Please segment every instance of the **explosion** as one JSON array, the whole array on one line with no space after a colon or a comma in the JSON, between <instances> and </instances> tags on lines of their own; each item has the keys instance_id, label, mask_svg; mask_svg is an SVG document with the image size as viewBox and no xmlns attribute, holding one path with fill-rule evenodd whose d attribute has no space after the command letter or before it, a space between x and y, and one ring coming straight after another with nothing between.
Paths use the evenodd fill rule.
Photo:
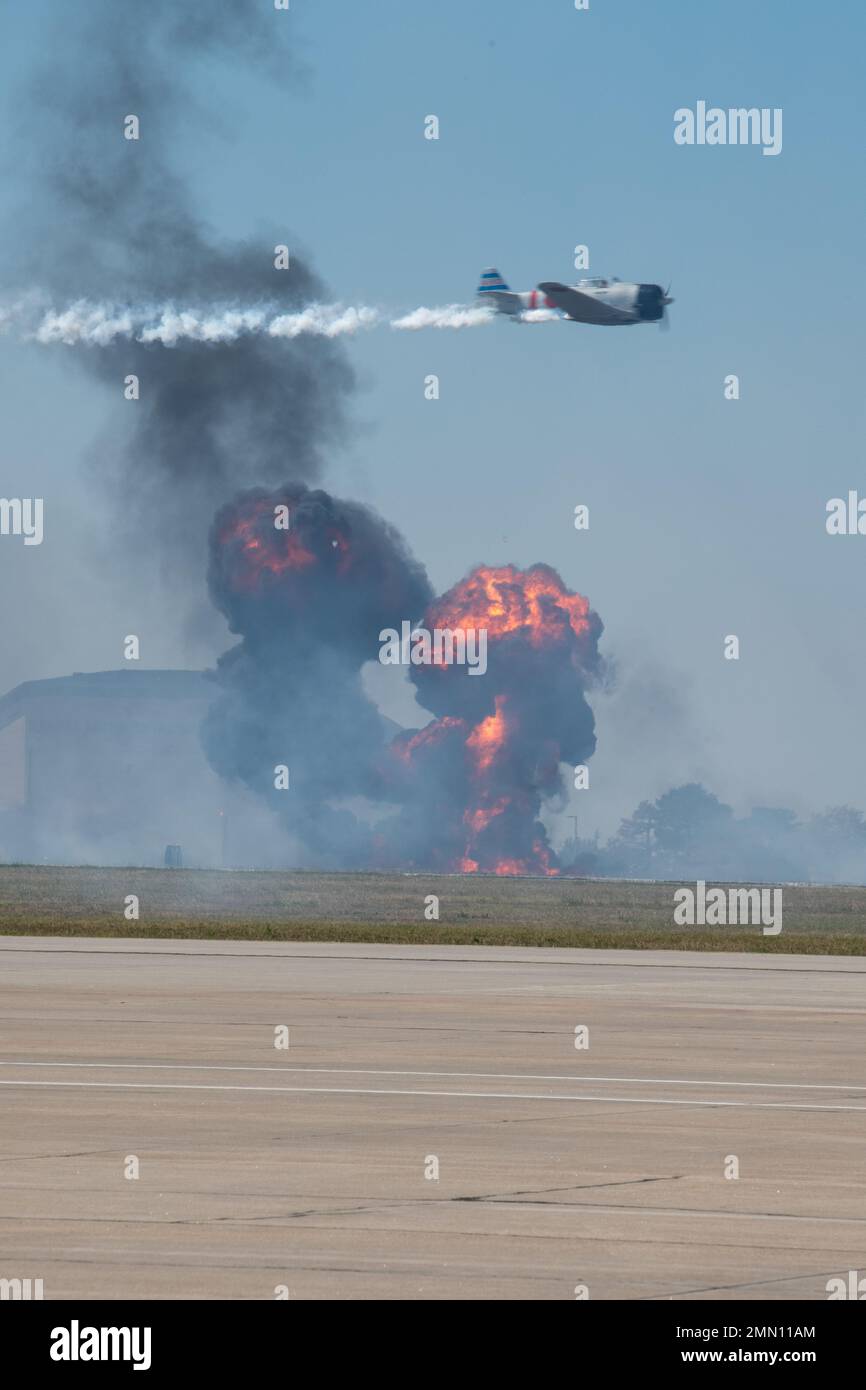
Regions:
<instances>
[{"instance_id":1,"label":"explosion","mask_svg":"<svg viewBox=\"0 0 866 1390\"><path fill-rule=\"evenodd\" d=\"M440 598L432 598L426 575L396 531L369 509L293 483L273 492L261 489L245 493L218 514L211 533L210 587L214 600L242 641L221 660L215 677L221 690L206 723L205 744L215 769L266 795L317 863L508 875L558 873L541 819L542 803L564 792L560 764L583 762L595 750L594 721L584 692L599 670L597 645L602 626L585 598L568 590L552 568L478 567ZM425 630L460 635L468 652L471 634L486 633L486 668L470 674L467 662L437 659L409 667L419 701L434 716L424 728L401 731L388 745L381 719L362 687L361 668L379 656L383 631L407 622L418 615ZM342 802L362 796L387 813L374 827ZM291 798L274 791L269 778L278 763L291 767Z\"/></svg>"},{"instance_id":2,"label":"explosion","mask_svg":"<svg viewBox=\"0 0 866 1390\"><path fill-rule=\"evenodd\" d=\"M464 666L435 663L413 667L411 674L420 702L437 716L420 734L400 734L391 749L409 770L413 808L422 807L421 827L410 813L413 838L407 848L410 861L456 871L551 875L558 872L539 813L543 802L564 792L560 763L583 763L595 749L594 720L584 692L601 667L597 647L602 627L585 598L568 590L555 570L540 564L528 568L480 566L428 607L423 618L424 628L487 632L488 670L482 678L470 679ZM449 748L447 765L441 750ZM426 822L426 840L419 832Z\"/></svg>"}]
</instances>

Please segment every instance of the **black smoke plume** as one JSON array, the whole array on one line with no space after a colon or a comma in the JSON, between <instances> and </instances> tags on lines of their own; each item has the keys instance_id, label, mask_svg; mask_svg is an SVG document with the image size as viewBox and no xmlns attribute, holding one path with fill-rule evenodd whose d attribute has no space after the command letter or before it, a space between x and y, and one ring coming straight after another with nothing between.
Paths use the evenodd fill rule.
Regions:
<instances>
[{"instance_id":1,"label":"black smoke plume","mask_svg":"<svg viewBox=\"0 0 866 1390\"><path fill-rule=\"evenodd\" d=\"M381 717L362 689L361 666L379 655L379 632L421 612L432 596L425 571L410 555L400 535L370 509L294 482L275 490L252 489L221 510L211 529L209 585L213 600L242 641L219 660L216 677L217 694L204 729L204 747L213 766L226 780L237 780L268 799L284 825L322 865L340 867L369 866L374 854L373 831L347 807L333 804L355 796L377 801L386 793L382 772L387 738ZM288 768L289 788L275 786L277 767Z\"/></svg>"},{"instance_id":2,"label":"black smoke plume","mask_svg":"<svg viewBox=\"0 0 866 1390\"><path fill-rule=\"evenodd\" d=\"M172 151L180 141L194 148L196 130L215 116L192 95L212 64L229 61L293 85L303 76L291 32L292 17L256 0L224 0L192 5L173 0L79 0L62 8L66 27L59 57L41 71L26 108L21 144L31 155L31 202L17 217L17 286L49 292L54 307L65 307L79 299L119 306L172 304L201 311L240 304L289 312L322 298L324 287L292 247L289 270L274 269L274 245L290 243L290 229L280 226L245 244L229 245L215 240L197 214L189 183L173 166ZM206 533L213 510L245 485L317 478L325 449L344 437L346 401L354 386L353 372L340 346L321 338L287 341L247 335L229 343L184 342L172 347L128 341L76 350L74 361L121 398L123 380L132 373L140 378L140 400L119 407L119 426L99 444L101 475L117 496L119 511L139 532L146 526L170 574L202 574ZM131 113L140 119L140 139L123 139L123 121Z\"/></svg>"}]
</instances>

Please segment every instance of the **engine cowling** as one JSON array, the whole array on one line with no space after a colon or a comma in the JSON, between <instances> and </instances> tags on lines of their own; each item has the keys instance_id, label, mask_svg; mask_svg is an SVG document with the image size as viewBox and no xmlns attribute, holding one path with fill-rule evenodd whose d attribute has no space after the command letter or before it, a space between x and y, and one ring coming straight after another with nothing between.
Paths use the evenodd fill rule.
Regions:
<instances>
[{"instance_id":1,"label":"engine cowling","mask_svg":"<svg viewBox=\"0 0 866 1390\"><path fill-rule=\"evenodd\" d=\"M654 284L641 284L638 289L637 306L640 317L643 321L655 322L663 319L665 306L665 293L661 286Z\"/></svg>"}]
</instances>

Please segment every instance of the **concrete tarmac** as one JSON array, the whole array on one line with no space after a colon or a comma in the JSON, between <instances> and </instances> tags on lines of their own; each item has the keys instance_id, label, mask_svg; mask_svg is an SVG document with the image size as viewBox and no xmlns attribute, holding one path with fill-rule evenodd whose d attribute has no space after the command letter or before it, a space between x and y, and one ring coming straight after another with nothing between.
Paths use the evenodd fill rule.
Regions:
<instances>
[{"instance_id":1,"label":"concrete tarmac","mask_svg":"<svg viewBox=\"0 0 866 1390\"><path fill-rule=\"evenodd\" d=\"M2 937L0 941L0 1279L42 1278L45 1298L302 1299L827 1299L826 1281L866 1267L866 958L495 948Z\"/></svg>"}]
</instances>

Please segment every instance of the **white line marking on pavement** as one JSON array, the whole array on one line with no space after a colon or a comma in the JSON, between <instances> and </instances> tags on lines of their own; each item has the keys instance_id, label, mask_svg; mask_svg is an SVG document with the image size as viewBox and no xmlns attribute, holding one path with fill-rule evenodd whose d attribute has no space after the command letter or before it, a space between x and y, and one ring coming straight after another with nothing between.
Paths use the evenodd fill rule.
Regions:
<instances>
[{"instance_id":1,"label":"white line marking on pavement","mask_svg":"<svg viewBox=\"0 0 866 1390\"><path fill-rule=\"evenodd\" d=\"M704 1080L671 1078L544 1074L464 1072L403 1069L258 1066L234 1064L113 1062L35 1061L0 1060L0 1067L52 1067L78 1069L216 1071L233 1071L271 1074L396 1076L409 1077L438 1077L455 1079L479 1079L541 1081L568 1083L608 1083L638 1085L721 1087L775 1089L835 1090L866 1093L866 1086L853 1083L793 1083L770 1080L765 1081Z\"/></svg>"},{"instance_id":2,"label":"white line marking on pavement","mask_svg":"<svg viewBox=\"0 0 866 1390\"><path fill-rule=\"evenodd\" d=\"M18 1081L0 1080L0 1087L28 1087L130 1089L143 1089L159 1091L178 1090L330 1095L365 1095L476 1099L500 1099L516 1101L552 1101L720 1108L738 1108L856 1112L866 1112L866 1106L850 1105L820 1105L800 1103L709 1100L678 1100L661 1098L504 1092L440 1091L376 1088L336 1088L221 1085L204 1083L52 1081Z\"/></svg>"}]
</instances>

